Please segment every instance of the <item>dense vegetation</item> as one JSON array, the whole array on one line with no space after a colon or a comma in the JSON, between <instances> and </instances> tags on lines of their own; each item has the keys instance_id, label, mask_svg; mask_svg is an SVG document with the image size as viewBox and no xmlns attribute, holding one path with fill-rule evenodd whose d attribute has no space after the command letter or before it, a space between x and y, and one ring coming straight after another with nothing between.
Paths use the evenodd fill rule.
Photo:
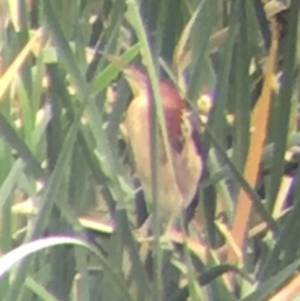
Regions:
<instances>
[{"instance_id":1,"label":"dense vegetation","mask_svg":"<svg viewBox=\"0 0 300 301\"><path fill-rule=\"evenodd\" d=\"M298 107L299 97L299 1L169 0L82 0L78 1L56 0L7 1L0 1L0 138L0 207L1 213L0 248L0 297L2 301L69 300L79 301L158 300L233 300L299 300L299 270L300 184ZM141 208L136 209L135 200L142 201L141 193L136 189L131 154L122 130L122 123L131 92L116 61L144 66L148 73L157 75L152 78L154 88L159 73L173 81L195 111L200 110L203 124L199 129L203 142L207 171L199 184L197 208L191 208L193 214L188 236L176 230L171 241L160 241L156 235L153 242L142 242L137 239L136 230L143 217Z\"/></svg>"}]
</instances>

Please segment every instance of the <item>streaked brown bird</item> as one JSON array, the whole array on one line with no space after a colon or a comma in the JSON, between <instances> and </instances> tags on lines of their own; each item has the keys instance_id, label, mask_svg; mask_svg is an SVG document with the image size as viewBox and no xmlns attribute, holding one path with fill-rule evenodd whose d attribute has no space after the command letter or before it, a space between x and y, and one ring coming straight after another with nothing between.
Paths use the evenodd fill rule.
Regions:
<instances>
[{"instance_id":1,"label":"streaked brown bird","mask_svg":"<svg viewBox=\"0 0 300 301\"><path fill-rule=\"evenodd\" d=\"M161 133L161 129L159 126L158 149L159 162L158 171L158 210L159 218L163 227L169 230L174 224L176 218L191 202L196 192L203 168L203 164L199 147L199 141L197 141L198 133L193 124L191 117L192 112L189 110L187 102L181 97L177 89L168 80L161 80L159 83L161 103L164 115L167 133L167 141L168 142L164 143ZM132 67L127 67L124 71L127 80L133 92L133 99L130 103L126 115L125 124L129 142L131 147L134 159L136 172L139 178L147 201L151 196L152 179L151 176L151 145L150 136L151 118L150 114L151 108L150 104L154 100L151 91L150 81L147 74L139 69ZM167 157L166 143L171 155Z\"/></svg>"}]
</instances>

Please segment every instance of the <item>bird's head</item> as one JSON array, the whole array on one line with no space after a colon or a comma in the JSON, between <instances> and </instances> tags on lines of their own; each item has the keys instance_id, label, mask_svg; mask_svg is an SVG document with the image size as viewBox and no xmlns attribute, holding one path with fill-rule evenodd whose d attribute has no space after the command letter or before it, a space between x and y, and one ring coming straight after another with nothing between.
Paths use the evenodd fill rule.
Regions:
<instances>
[{"instance_id":1,"label":"bird's head","mask_svg":"<svg viewBox=\"0 0 300 301\"><path fill-rule=\"evenodd\" d=\"M107 59L115 66L122 71L135 97L140 96L143 94L149 93L149 79L147 73L141 69L134 66L130 66L122 61L120 58L114 55L108 54L110 55L106 55Z\"/></svg>"},{"instance_id":2,"label":"bird's head","mask_svg":"<svg viewBox=\"0 0 300 301\"><path fill-rule=\"evenodd\" d=\"M134 96L140 96L140 95L145 93L149 94L149 79L146 73L140 69L133 67L129 66L131 67L126 67L123 72L124 72L126 78Z\"/></svg>"},{"instance_id":3,"label":"bird's head","mask_svg":"<svg viewBox=\"0 0 300 301\"><path fill-rule=\"evenodd\" d=\"M147 95L148 99L151 93L150 89L151 85L147 72L141 69L135 67L129 66L124 69L123 71L132 91L135 96ZM163 79L159 79L159 83L161 100L165 109L176 110L182 110L185 106L185 102L174 85L167 80Z\"/></svg>"}]
</instances>

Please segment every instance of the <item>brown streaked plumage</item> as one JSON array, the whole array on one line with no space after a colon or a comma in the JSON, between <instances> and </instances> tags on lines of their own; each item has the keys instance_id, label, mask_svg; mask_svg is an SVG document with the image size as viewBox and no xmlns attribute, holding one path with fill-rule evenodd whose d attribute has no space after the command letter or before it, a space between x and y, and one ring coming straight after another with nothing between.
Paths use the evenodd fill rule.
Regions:
<instances>
[{"instance_id":1,"label":"brown streaked plumage","mask_svg":"<svg viewBox=\"0 0 300 301\"><path fill-rule=\"evenodd\" d=\"M167 153L161 135L158 137L159 151L158 181L159 201L159 216L163 224L170 225L182 210L186 208L194 197L203 168L203 164L199 150L195 142L195 131L189 117L189 112L186 101L180 96L177 90L172 84L167 81L162 80L159 84L162 104L165 120L171 159L171 164L168 160ZM134 97L129 106L127 112L125 122L128 138L134 157L136 172L140 180L147 199L151 196L151 165L150 132L151 121L150 112L150 101L153 101L151 95L149 79L145 73L138 69L129 67L125 69L125 75L132 89Z\"/></svg>"}]
</instances>

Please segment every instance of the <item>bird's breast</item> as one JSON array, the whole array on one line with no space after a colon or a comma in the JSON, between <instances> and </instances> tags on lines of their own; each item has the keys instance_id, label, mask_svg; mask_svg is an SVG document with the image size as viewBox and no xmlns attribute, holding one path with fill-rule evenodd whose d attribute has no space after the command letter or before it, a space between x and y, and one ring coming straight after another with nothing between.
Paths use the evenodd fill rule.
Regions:
<instances>
[{"instance_id":1,"label":"bird's breast","mask_svg":"<svg viewBox=\"0 0 300 301\"><path fill-rule=\"evenodd\" d=\"M167 215L171 212L177 211L191 201L196 191L202 168L202 164L201 159L192 140L191 135L187 137L182 137L181 117L182 111L171 106L168 110L163 106L168 135L167 147L169 148L171 157L171 163L167 159L166 150L160 132L158 138L159 159L158 174L159 177L158 182L159 198L161 202L163 210ZM131 103L127 111L125 123L129 140L135 163L136 171L145 192L149 197L152 185L151 154L150 132L152 128L150 114L148 99L136 98Z\"/></svg>"}]
</instances>

